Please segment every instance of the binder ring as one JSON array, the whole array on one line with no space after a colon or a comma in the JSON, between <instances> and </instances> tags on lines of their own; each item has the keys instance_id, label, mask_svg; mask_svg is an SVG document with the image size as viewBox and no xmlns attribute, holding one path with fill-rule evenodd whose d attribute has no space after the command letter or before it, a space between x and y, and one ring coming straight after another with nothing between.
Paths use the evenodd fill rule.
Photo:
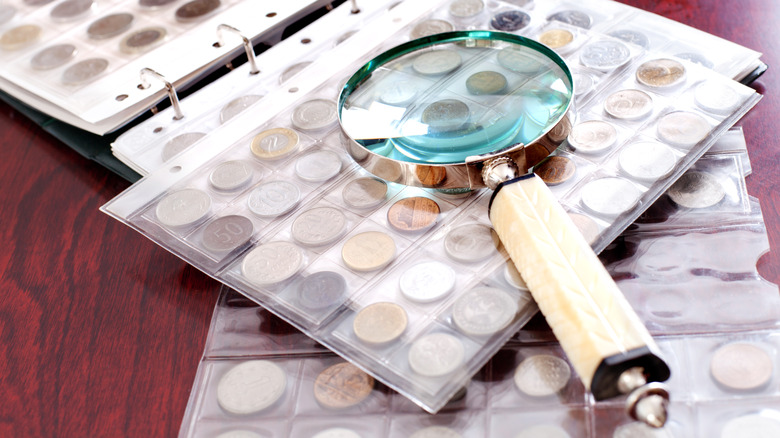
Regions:
<instances>
[{"instance_id":1,"label":"binder ring","mask_svg":"<svg viewBox=\"0 0 780 438\"><path fill-rule=\"evenodd\" d=\"M248 38L241 33L241 31L234 27L226 24L221 24L217 26L218 47L225 45L223 35L226 30L237 35L242 38L243 44L250 66L250 74L256 74L260 72L257 66L252 44Z\"/></svg>"},{"instance_id":2,"label":"binder ring","mask_svg":"<svg viewBox=\"0 0 780 438\"><path fill-rule=\"evenodd\" d=\"M140 72L141 83L138 88L146 89L151 86L147 76L151 76L158 80L163 82L172 105L175 114L173 118L175 120L181 120L184 116L182 112L176 91L173 85L168 81L167 81L163 75L150 68L143 68Z\"/></svg>"}]
</instances>

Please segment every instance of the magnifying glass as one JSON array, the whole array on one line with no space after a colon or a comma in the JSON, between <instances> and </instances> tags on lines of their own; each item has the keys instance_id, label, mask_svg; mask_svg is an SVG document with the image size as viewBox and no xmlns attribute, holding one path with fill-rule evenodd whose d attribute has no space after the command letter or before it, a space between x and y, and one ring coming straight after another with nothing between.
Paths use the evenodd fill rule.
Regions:
<instances>
[{"instance_id":1,"label":"magnifying glass","mask_svg":"<svg viewBox=\"0 0 780 438\"><path fill-rule=\"evenodd\" d=\"M348 151L357 163L376 176L394 182L449 191L471 190L486 187L494 189L488 214L496 231L586 388L599 400L627 394L627 410L632 417L659 428L665 424L669 393L661 382L669 378L670 370L657 353L658 347L586 241L544 183L529 170L559 146L569 133L573 90L572 76L565 62L548 47L516 35L489 31L463 31L438 34L408 42L382 53L361 67L345 84L339 97L339 121L349 142Z\"/></svg>"}]
</instances>

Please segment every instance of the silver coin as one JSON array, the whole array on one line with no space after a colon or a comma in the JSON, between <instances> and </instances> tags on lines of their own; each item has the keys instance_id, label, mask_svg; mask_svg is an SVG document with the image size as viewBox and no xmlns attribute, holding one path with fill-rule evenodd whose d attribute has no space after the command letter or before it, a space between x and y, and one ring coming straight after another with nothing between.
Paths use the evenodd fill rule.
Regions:
<instances>
[{"instance_id":1,"label":"silver coin","mask_svg":"<svg viewBox=\"0 0 780 438\"><path fill-rule=\"evenodd\" d=\"M556 21L561 22L585 29L590 29L592 22L592 18L586 13L576 10L565 10L554 13L547 18L550 21Z\"/></svg>"},{"instance_id":2,"label":"silver coin","mask_svg":"<svg viewBox=\"0 0 780 438\"><path fill-rule=\"evenodd\" d=\"M444 242L444 247L448 255L456 260L469 263L481 261L498 253L499 240L491 227L480 224L468 224L456 227L449 231L445 237Z\"/></svg>"},{"instance_id":3,"label":"silver coin","mask_svg":"<svg viewBox=\"0 0 780 438\"><path fill-rule=\"evenodd\" d=\"M613 125L599 120L581 122L573 127L567 139L570 147L575 151L579 153L590 154L599 154L614 146L617 140L617 130Z\"/></svg>"},{"instance_id":4,"label":"silver coin","mask_svg":"<svg viewBox=\"0 0 780 438\"><path fill-rule=\"evenodd\" d=\"M706 111L721 115L729 115L738 107L742 100L739 94L733 88L718 81L708 80L697 85L694 91L694 100L697 106Z\"/></svg>"},{"instance_id":5,"label":"silver coin","mask_svg":"<svg viewBox=\"0 0 780 438\"><path fill-rule=\"evenodd\" d=\"M452 31L454 28L452 24L444 20L436 19L429 19L418 24L411 30L410 36L412 39L416 39L440 33Z\"/></svg>"},{"instance_id":6,"label":"silver coin","mask_svg":"<svg viewBox=\"0 0 780 438\"><path fill-rule=\"evenodd\" d=\"M505 76L497 72L491 71L480 71L468 77L465 84L468 92L473 95L481 95L500 94L506 87L508 82Z\"/></svg>"},{"instance_id":7,"label":"silver coin","mask_svg":"<svg viewBox=\"0 0 780 438\"><path fill-rule=\"evenodd\" d=\"M621 151L618 160L621 170L633 178L642 181L651 182L665 178L671 173L677 163L677 159L673 151L668 147L660 143L654 142L639 142L625 146Z\"/></svg>"},{"instance_id":8,"label":"silver coin","mask_svg":"<svg viewBox=\"0 0 780 438\"><path fill-rule=\"evenodd\" d=\"M263 286L278 284L294 276L302 268L304 261L304 254L297 246L290 242L276 241L263 244L250 251L244 258L241 266L242 274L252 283Z\"/></svg>"},{"instance_id":9,"label":"silver coin","mask_svg":"<svg viewBox=\"0 0 780 438\"><path fill-rule=\"evenodd\" d=\"M62 66L71 60L77 54L77 47L71 44L60 44L48 47L40 51L30 59L30 64L33 69L40 70L50 70Z\"/></svg>"},{"instance_id":10,"label":"silver coin","mask_svg":"<svg viewBox=\"0 0 780 438\"><path fill-rule=\"evenodd\" d=\"M300 199L300 190L295 184L284 181L272 181L260 185L251 191L248 201L248 208L255 214L261 217L274 217L282 215L291 211L298 203Z\"/></svg>"},{"instance_id":11,"label":"silver coin","mask_svg":"<svg viewBox=\"0 0 780 438\"><path fill-rule=\"evenodd\" d=\"M518 389L525 394L535 397L544 397L553 395L561 391L567 384L571 378L571 369L567 363L562 359L552 355L540 354L525 358L517 367L514 374L514 382Z\"/></svg>"},{"instance_id":12,"label":"silver coin","mask_svg":"<svg viewBox=\"0 0 780 438\"><path fill-rule=\"evenodd\" d=\"M243 160L232 160L220 164L213 169L209 176L209 181L214 188L223 191L234 191L248 184L252 179L253 173L251 164Z\"/></svg>"},{"instance_id":13,"label":"silver coin","mask_svg":"<svg viewBox=\"0 0 780 438\"><path fill-rule=\"evenodd\" d=\"M167 30L162 27L147 27L135 31L123 38L120 43L119 48L122 53L131 54L136 54L145 52L155 47L163 42L167 35Z\"/></svg>"},{"instance_id":14,"label":"silver coin","mask_svg":"<svg viewBox=\"0 0 780 438\"><path fill-rule=\"evenodd\" d=\"M464 126L470 117L470 110L467 104L459 100L453 99L445 99L433 103L427 106L423 111L421 117L421 122L428 127L429 131L438 132L447 132L456 130Z\"/></svg>"},{"instance_id":15,"label":"silver coin","mask_svg":"<svg viewBox=\"0 0 780 438\"><path fill-rule=\"evenodd\" d=\"M412 66L415 71L421 74L428 75L442 75L451 72L456 69L461 65L462 61L461 55L457 51L444 49L440 50L436 50L424 53L416 57L413 61Z\"/></svg>"},{"instance_id":16,"label":"silver coin","mask_svg":"<svg viewBox=\"0 0 780 438\"><path fill-rule=\"evenodd\" d=\"M453 322L458 329L465 334L477 336L491 335L505 329L515 318L519 309L517 301L509 294L501 289L486 287L479 287L460 296L453 304Z\"/></svg>"},{"instance_id":17,"label":"silver coin","mask_svg":"<svg viewBox=\"0 0 780 438\"><path fill-rule=\"evenodd\" d=\"M253 224L248 218L238 215L229 215L217 219L209 223L204 229L202 238L203 246L210 251L219 252L224 252L231 251L247 243L251 237L253 232Z\"/></svg>"},{"instance_id":18,"label":"silver coin","mask_svg":"<svg viewBox=\"0 0 780 438\"><path fill-rule=\"evenodd\" d=\"M337 119L336 104L330 100L320 99L315 99L302 103L296 107L291 116L291 123L297 128L304 131L309 131L323 129L335 123Z\"/></svg>"},{"instance_id":19,"label":"silver coin","mask_svg":"<svg viewBox=\"0 0 780 438\"><path fill-rule=\"evenodd\" d=\"M637 203L642 194L641 190L630 182L620 178L610 177L605 177L588 182L581 190L582 201L585 207L594 213L610 217L615 217L633 208Z\"/></svg>"},{"instance_id":20,"label":"silver coin","mask_svg":"<svg viewBox=\"0 0 780 438\"><path fill-rule=\"evenodd\" d=\"M569 434L563 429L560 426L548 424L542 424L529 427L522 430L514 437L517 438L538 438L542 437L547 438L571 438Z\"/></svg>"},{"instance_id":21,"label":"silver coin","mask_svg":"<svg viewBox=\"0 0 780 438\"><path fill-rule=\"evenodd\" d=\"M241 96L232 100L223 107L220 111L220 123L223 124L236 116L261 99L263 97L259 95L244 95L246 96Z\"/></svg>"},{"instance_id":22,"label":"silver coin","mask_svg":"<svg viewBox=\"0 0 780 438\"><path fill-rule=\"evenodd\" d=\"M92 8L94 4L94 0L67 0L60 3L50 10L50 16L53 21L59 21L61 22L75 20L87 14Z\"/></svg>"},{"instance_id":23,"label":"silver coin","mask_svg":"<svg viewBox=\"0 0 780 438\"><path fill-rule=\"evenodd\" d=\"M376 207L383 203L386 199L388 188L387 184L383 181L376 178L366 177L362 177L349 182L344 188L342 192L342 197L345 203L353 208L364 209Z\"/></svg>"},{"instance_id":24,"label":"silver coin","mask_svg":"<svg viewBox=\"0 0 780 438\"><path fill-rule=\"evenodd\" d=\"M411 368L415 373L428 377L437 377L446 375L451 373L460 367L465 357L465 350L461 341L457 338L451 335L444 333L434 333L423 336L412 343L408 353L408 361Z\"/></svg>"},{"instance_id":25,"label":"silver coin","mask_svg":"<svg viewBox=\"0 0 780 438\"><path fill-rule=\"evenodd\" d=\"M23 0L24 3L29 6L40 6L48 4L54 1L55 0Z\"/></svg>"},{"instance_id":26,"label":"silver coin","mask_svg":"<svg viewBox=\"0 0 780 438\"><path fill-rule=\"evenodd\" d=\"M10 21L15 15L17 11L16 8L8 4L0 4L0 26Z\"/></svg>"},{"instance_id":27,"label":"silver coin","mask_svg":"<svg viewBox=\"0 0 780 438\"><path fill-rule=\"evenodd\" d=\"M517 10L510 10L495 14L492 18L490 24L495 29L507 32L512 32L520 30L528 26L531 22L531 18L527 13Z\"/></svg>"},{"instance_id":28,"label":"silver coin","mask_svg":"<svg viewBox=\"0 0 780 438\"><path fill-rule=\"evenodd\" d=\"M442 426L430 426L416 431L409 436L409 438L462 438L462 435L450 428Z\"/></svg>"},{"instance_id":29,"label":"silver coin","mask_svg":"<svg viewBox=\"0 0 780 438\"><path fill-rule=\"evenodd\" d=\"M705 139L710 132L712 128L709 122L703 117L695 113L686 111L675 111L662 116L659 120L657 126L657 133L660 139L672 145L682 147L692 147Z\"/></svg>"},{"instance_id":30,"label":"silver coin","mask_svg":"<svg viewBox=\"0 0 780 438\"><path fill-rule=\"evenodd\" d=\"M200 20L214 13L221 5L221 0L193 0L179 7L174 14L177 21L187 23Z\"/></svg>"},{"instance_id":31,"label":"silver coin","mask_svg":"<svg viewBox=\"0 0 780 438\"><path fill-rule=\"evenodd\" d=\"M112 38L128 30L134 21L134 16L129 13L117 13L108 15L96 20L90 24L86 31L89 38L97 40Z\"/></svg>"},{"instance_id":32,"label":"silver coin","mask_svg":"<svg viewBox=\"0 0 780 438\"><path fill-rule=\"evenodd\" d=\"M262 436L250 431L244 430L230 430L232 431L223 432L216 436L216 438L263 438Z\"/></svg>"},{"instance_id":33,"label":"silver coin","mask_svg":"<svg viewBox=\"0 0 780 438\"><path fill-rule=\"evenodd\" d=\"M222 409L233 414L245 415L262 411L273 405L284 395L287 384L287 375L284 370L277 365L267 360L252 360L236 365L221 377L217 385L217 400Z\"/></svg>"},{"instance_id":34,"label":"silver coin","mask_svg":"<svg viewBox=\"0 0 780 438\"><path fill-rule=\"evenodd\" d=\"M777 411L772 411L764 415L760 413L750 414L737 417L730 420L724 425L719 438L775 438L780 436L780 422L777 418Z\"/></svg>"},{"instance_id":35,"label":"silver coin","mask_svg":"<svg viewBox=\"0 0 780 438\"><path fill-rule=\"evenodd\" d=\"M424 303L430 303L441 299L452 292L455 286L456 278L455 271L447 265L436 261L429 261L416 264L404 272L399 279L399 284L402 294L408 299L415 302Z\"/></svg>"},{"instance_id":36,"label":"silver coin","mask_svg":"<svg viewBox=\"0 0 780 438\"><path fill-rule=\"evenodd\" d=\"M69 67L62 73L61 80L64 84L71 85L76 85L85 83L90 81L104 72L107 68L109 64L109 61L103 58L90 58L81 61Z\"/></svg>"},{"instance_id":37,"label":"silver coin","mask_svg":"<svg viewBox=\"0 0 780 438\"><path fill-rule=\"evenodd\" d=\"M139 5L144 8L155 9L166 6L179 0L139 0Z\"/></svg>"},{"instance_id":38,"label":"silver coin","mask_svg":"<svg viewBox=\"0 0 780 438\"><path fill-rule=\"evenodd\" d=\"M612 438L674 438L668 428L654 428L642 422L637 421L618 426L613 433Z\"/></svg>"},{"instance_id":39,"label":"silver coin","mask_svg":"<svg viewBox=\"0 0 780 438\"><path fill-rule=\"evenodd\" d=\"M650 95L640 90L632 89L627 89L615 92L608 96L604 103L605 112L614 118L626 120L637 120L645 118L653 112L653 100Z\"/></svg>"},{"instance_id":40,"label":"silver coin","mask_svg":"<svg viewBox=\"0 0 780 438\"><path fill-rule=\"evenodd\" d=\"M503 67L515 72L527 75L532 75L542 71L543 65L530 51L521 49L509 48L502 48L497 54L497 61Z\"/></svg>"},{"instance_id":41,"label":"silver coin","mask_svg":"<svg viewBox=\"0 0 780 438\"><path fill-rule=\"evenodd\" d=\"M298 284L298 300L301 306L311 310L321 310L326 309L340 303L347 289L347 283L343 276L335 272L327 271L320 271L307 276Z\"/></svg>"},{"instance_id":42,"label":"silver coin","mask_svg":"<svg viewBox=\"0 0 780 438\"><path fill-rule=\"evenodd\" d=\"M459 18L466 18L478 15L484 8L484 3L480 0L454 0L449 6L449 13L453 16Z\"/></svg>"},{"instance_id":43,"label":"silver coin","mask_svg":"<svg viewBox=\"0 0 780 438\"><path fill-rule=\"evenodd\" d=\"M163 162L166 162L186 149L205 136L205 133L195 132L191 132L178 135L167 142L164 146L161 154Z\"/></svg>"},{"instance_id":44,"label":"silver coin","mask_svg":"<svg viewBox=\"0 0 780 438\"><path fill-rule=\"evenodd\" d=\"M329 244L339 239L343 234L346 229L347 222L346 217L339 209L328 207L318 207L306 211L300 214L293 222L291 228L292 237L300 244L308 246L319 246Z\"/></svg>"},{"instance_id":45,"label":"silver coin","mask_svg":"<svg viewBox=\"0 0 780 438\"><path fill-rule=\"evenodd\" d=\"M685 66L680 62L670 59L654 59L645 62L638 67L635 75L638 82L648 87L655 88L667 88L676 86L685 81L686 73Z\"/></svg>"},{"instance_id":46,"label":"silver coin","mask_svg":"<svg viewBox=\"0 0 780 438\"><path fill-rule=\"evenodd\" d=\"M674 202L682 207L695 209L702 208L707 208L718 204L725 196L725 191L718 179L708 173L695 171L688 171L679 178L669 189L667 193Z\"/></svg>"},{"instance_id":47,"label":"silver coin","mask_svg":"<svg viewBox=\"0 0 780 438\"><path fill-rule=\"evenodd\" d=\"M622 40L622 41L636 45L646 49L650 47L650 41L646 35L638 31L626 29L620 29L608 33L609 36Z\"/></svg>"},{"instance_id":48,"label":"silver coin","mask_svg":"<svg viewBox=\"0 0 780 438\"><path fill-rule=\"evenodd\" d=\"M330 428L319 432L312 436L312 438L361 438L361 435L350 429L342 428L338 427L336 428Z\"/></svg>"},{"instance_id":49,"label":"silver coin","mask_svg":"<svg viewBox=\"0 0 780 438\"><path fill-rule=\"evenodd\" d=\"M514 264L511 259L506 262L504 272L504 278L508 284L517 289L523 291L527 291L528 289L527 285L519 272Z\"/></svg>"},{"instance_id":50,"label":"silver coin","mask_svg":"<svg viewBox=\"0 0 780 438\"><path fill-rule=\"evenodd\" d=\"M282 84L299 73L307 67L313 63L310 61L306 61L298 63L292 65L283 71L280 75L279 79L279 83Z\"/></svg>"},{"instance_id":51,"label":"silver coin","mask_svg":"<svg viewBox=\"0 0 780 438\"><path fill-rule=\"evenodd\" d=\"M183 189L167 195L159 202L156 208L156 216L159 222L164 225L170 227L178 227L192 224L202 219L209 213L211 206L211 199L207 193L197 189Z\"/></svg>"},{"instance_id":52,"label":"silver coin","mask_svg":"<svg viewBox=\"0 0 780 438\"><path fill-rule=\"evenodd\" d=\"M322 182L331 179L341 171L342 163L340 156L335 152L328 150L319 150L306 153L297 159L295 166L296 174L303 180L315 182Z\"/></svg>"},{"instance_id":53,"label":"silver coin","mask_svg":"<svg viewBox=\"0 0 780 438\"><path fill-rule=\"evenodd\" d=\"M685 52L683 53L679 53L673 56L701 66L709 69L713 69L714 65L711 61L704 56L698 53L692 52Z\"/></svg>"},{"instance_id":54,"label":"silver coin","mask_svg":"<svg viewBox=\"0 0 780 438\"><path fill-rule=\"evenodd\" d=\"M411 81L405 80L399 80L401 81L396 81L384 87L379 93L379 100L386 104L396 106L402 106L411 102L420 93L420 87Z\"/></svg>"},{"instance_id":55,"label":"silver coin","mask_svg":"<svg viewBox=\"0 0 780 438\"><path fill-rule=\"evenodd\" d=\"M588 94L593 88L595 84L592 76L585 73L577 72L572 74L573 81L574 87L574 95L578 97Z\"/></svg>"},{"instance_id":56,"label":"silver coin","mask_svg":"<svg viewBox=\"0 0 780 438\"><path fill-rule=\"evenodd\" d=\"M615 69L623 65L630 59L631 53L629 48L621 42L610 40L601 40L589 44L584 47L580 54L580 62L587 67L603 71Z\"/></svg>"}]
</instances>

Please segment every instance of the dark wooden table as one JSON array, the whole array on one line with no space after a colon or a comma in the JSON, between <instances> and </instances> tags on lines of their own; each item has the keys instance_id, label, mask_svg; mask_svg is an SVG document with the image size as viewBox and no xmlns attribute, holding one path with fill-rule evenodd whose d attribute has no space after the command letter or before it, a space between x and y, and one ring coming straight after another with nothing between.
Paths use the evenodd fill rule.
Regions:
<instances>
[{"instance_id":1,"label":"dark wooden table","mask_svg":"<svg viewBox=\"0 0 780 438\"><path fill-rule=\"evenodd\" d=\"M90 437L103 436L163 437L177 434L203 347L219 284L97 209L129 185L97 164L80 157L8 106L0 103L0 237L0 273L0 436ZM759 271L770 281L780 283L780 150L777 139L780 134L780 77L773 68L779 68L777 24L780 20L780 4L774 0L622 0L626 3L674 19L764 53L763 60L772 68L753 85L765 97L739 124L744 128L754 172L748 179L749 193L760 198L773 250L759 261Z\"/></svg>"}]
</instances>

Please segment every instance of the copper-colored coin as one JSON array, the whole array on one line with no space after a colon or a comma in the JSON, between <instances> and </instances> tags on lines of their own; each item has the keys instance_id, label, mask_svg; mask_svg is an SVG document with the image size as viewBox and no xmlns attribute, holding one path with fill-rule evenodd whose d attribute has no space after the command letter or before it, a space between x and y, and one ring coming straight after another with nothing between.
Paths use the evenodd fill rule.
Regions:
<instances>
[{"instance_id":1,"label":"copper-colored coin","mask_svg":"<svg viewBox=\"0 0 780 438\"><path fill-rule=\"evenodd\" d=\"M323 407L334 409L345 409L356 405L363 401L371 394L374 384L374 378L348 362L343 362L331 366L320 373L317 377L314 384L314 397Z\"/></svg>"},{"instance_id":2,"label":"copper-colored coin","mask_svg":"<svg viewBox=\"0 0 780 438\"><path fill-rule=\"evenodd\" d=\"M570 43L574 40L574 36L572 32L562 29L551 29L539 35L539 42L553 49L563 47Z\"/></svg>"},{"instance_id":3,"label":"copper-colored coin","mask_svg":"<svg viewBox=\"0 0 780 438\"><path fill-rule=\"evenodd\" d=\"M397 304L389 302L377 302L362 309L356 316L353 322L353 330L357 338L366 343L378 345L389 343L399 338L406 329L408 322L407 314L403 307Z\"/></svg>"},{"instance_id":4,"label":"copper-colored coin","mask_svg":"<svg viewBox=\"0 0 780 438\"><path fill-rule=\"evenodd\" d=\"M639 66L636 72L636 77L639 82L649 87L658 88L668 87L676 85L684 79L685 75L685 68L682 63L669 59L658 59L645 62Z\"/></svg>"},{"instance_id":5,"label":"copper-colored coin","mask_svg":"<svg viewBox=\"0 0 780 438\"><path fill-rule=\"evenodd\" d=\"M434 225L438 216L441 211L439 205L431 199L424 197L410 197L399 200L391 206L387 213L388 223L397 230L408 232L415 232L427 229Z\"/></svg>"},{"instance_id":6,"label":"copper-colored coin","mask_svg":"<svg viewBox=\"0 0 780 438\"><path fill-rule=\"evenodd\" d=\"M0 49L11 51L21 49L31 44L37 40L42 33L42 29L40 26L31 24L25 24L11 29L7 31L0 36Z\"/></svg>"},{"instance_id":7,"label":"copper-colored coin","mask_svg":"<svg viewBox=\"0 0 780 438\"><path fill-rule=\"evenodd\" d=\"M446 177L446 170L444 167L436 166L429 166L421 165L415 167L415 174L421 185L428 187L436 187L442 183Z\"/></svg>"},{"instance_id":8,"label":"copper-colored coin","mask_svg":"<svg viewBox=\"0 0 780 438\"><path fill-rule=\"evenodd\" d=\"M548 185L556 185L567 181L575 174L576 166L572 160L566 157L558 156L551 156L533 171Z\"/></svg>"},{"instance_id":9,"label":"copper-colored coin","mask_svg":"<svg viewBox=\"0 0 780 438\"><path fill-rule=\"evenodd\" d=\"M525 147L525 152L526 164L529 168L537 164L547 157L551 153L545 147L538 143L534 143Z\"/></svg>"}]
</instances>

